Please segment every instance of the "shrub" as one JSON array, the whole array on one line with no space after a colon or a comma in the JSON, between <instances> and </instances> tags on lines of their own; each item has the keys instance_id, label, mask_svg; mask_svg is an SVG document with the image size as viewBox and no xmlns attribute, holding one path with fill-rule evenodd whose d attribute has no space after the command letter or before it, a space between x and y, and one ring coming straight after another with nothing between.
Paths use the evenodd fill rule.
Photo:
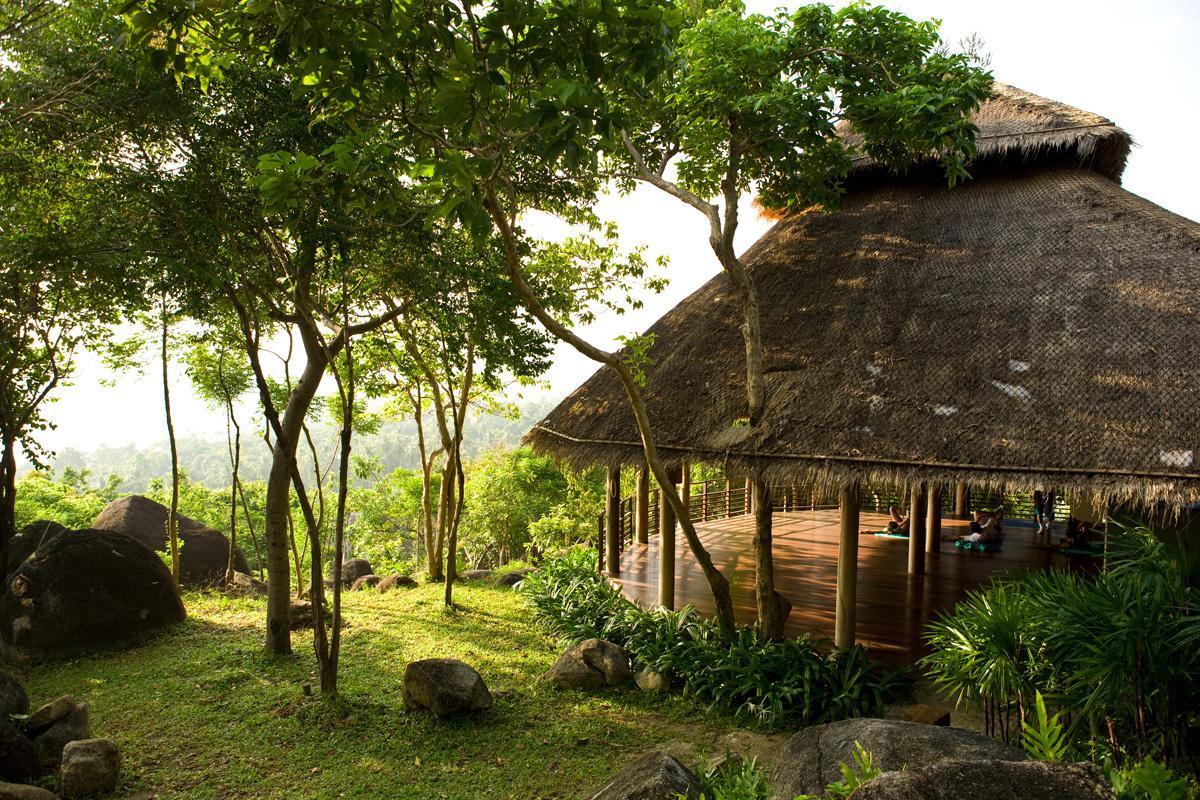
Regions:
<instances>
[{"instance_id":1,"label":"shrub","mask_svg":"<svg viewBox=\"0 0 1200 800\"><path fill-rule=\"evenodd\" d=\"M1175 554L1147 528L1121 529L1110 535L1108 570L1093 576L1061 572L1028 574L998 583L960 603L951 616L931 626L928 637L934 651L924 661L935 684L965 701L982 702L992 731L1007 739L1021 729L1014 722L1027 719L1038 692L1055 701L1069 721L1067 735L1080 750L1096 758L1110 756L1119 763L1154 756L1170 761L1189 757L1197 733L1195 709L1200 708L1200 605L1194 577Z\"/></svg>"},{"instance_id":2,"label":"shrub","mask_svg":"<svg viewBox=\"0 0 1200 800\"><path fill-rule=\"evenodd\" d=\"M559 558L548 559L540 571L525 579L522 588L539 624L550 633L572 644L591 637L605 638L625 647L636 667L650 669L683 679L687 693L735 716L768 727L820 723L857 716L876 715L882 711L885 694L896 685L896 678L873 667L863 647L828 652L818 640L806 638L775 641L762 638L755 629L744 628L731 637L722 634L717 626L695 614L692 609L646 611L627 599L596 568L596 550L577 548Z\"/></svg>"}]
</instances>

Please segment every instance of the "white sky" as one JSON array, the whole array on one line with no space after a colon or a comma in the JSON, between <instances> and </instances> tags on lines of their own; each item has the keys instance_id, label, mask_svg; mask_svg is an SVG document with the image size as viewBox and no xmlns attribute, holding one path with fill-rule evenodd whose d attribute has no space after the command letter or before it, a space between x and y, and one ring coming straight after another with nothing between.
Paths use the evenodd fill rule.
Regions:
<instances>
[{"instance_id":1,"label":"white sky","mask_svg":"<svg viewBox=\"0 0 1200 800\"><path fill-rule=\"evenodd\" d=\"M1200 0L1005 0L893 0L884 4L918 19L941 18L945 37L952 44L975 32L983 38L997 80L1109 117L1131 133L1136 143L1123 181L1126 188L1188 218L1200 220L1200 160L1196 158L1195 135L1200 125ZM619 225L625 242L649 246L648 256L669 256L671 285L662 295L649 299L641 312L605 317L583 331L593 341L613 346L613 337L642 330L720 269L706 244L706 225L697 212L652 189L644 188L630 196L603 200L600 211ZM58 427L41 438L52 449L71 447L87 450L100 445L145 445L165 439L159 383L153 378L119 377L115 389L100 385L105 374L93 359L83 359L73 385L61 391L49 414ZM181 374L172 389L179 435L223 436L223 419L190 395L186 380ZM563 345L546 377L555 396L567 393L594 371L594 365ZM745 250L769 227L747 208L738 237L738 250ZM770 11L777 3L749 0L753 11Z\"/></svg>"}]
</instances>

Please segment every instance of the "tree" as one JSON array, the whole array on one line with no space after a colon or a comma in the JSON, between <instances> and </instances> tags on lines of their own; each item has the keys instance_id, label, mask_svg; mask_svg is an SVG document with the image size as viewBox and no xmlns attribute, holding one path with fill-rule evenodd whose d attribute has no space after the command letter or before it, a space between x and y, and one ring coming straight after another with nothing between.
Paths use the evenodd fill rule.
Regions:
<instances>
[{"instance_id":1,"label":"tree","mask_svg":"<svg viewBox=\"0 0 1200 800\"><path fill-rule=\"evenodd\" d=\"M531 211L546 211L575 223L593 221L588 213L605 178L598 156L619 129L617 112L606 92L614 86L649 81L663 68L669 35L685 20L683 14L658 0L621 0L599 5L574 0L552 4L523 0L491 7L440 1L398 8L389 2L336 6L278 0L272 6L274 29L266 39L275 53L286 53L289 72L312 94L316 119L347 118L394 137L394 144L356 157L370 171L404 171L406 188L419 188L437 198L436 215L481 237L496 235L501 243L506 276L527 313L555 337L613 371L627 393L649 468L661 487L712 590L719 621L726 631L735 626L729 585L701 543L656 446L641 392L641 365L623 353L609 353L573 332L565 315L540 291L554 286L529 272L537 255L519 221ZM134 0L128 7L136 36L166 31L165 61L180 60L186 73L218 77L229 58L230 41L263 47L263 37L249 39L244 33L262 22L263 6L219 2L193 7L166 0ZM600 278L584 286L584 303L604 301L644 273L644 263L613 248L575 242L562 249L571 274Z\"/></svg>"},{"instance_id":2,"label":"tree","mask_svg":"<svg viewBox=\"0 0 1200 800\"><path fill-rule=\"evenodd\" d=\"M735 291L741 309L746 369L746 418L751 428L760 422L769 403L757 289L753 277L734 250L740 197L753 190L766 208L779 211L835 207L855 154L866 154L885 166L901 168L927 156L941 159L950 185L966 177L965 159L974 152L974 128L969 116L990 93L991 78L965 55L943 52L936 23L920 23L881 7L855 3L837 12L821 4L774 16L746 15L741 2L729 2L703 13L675 41L669 66L652 84L632 86L620 135L622 147L612 152L626 185L643 181L700 212L709 223L708 243ZM782 636L789 604L774 588L771 537L772 508L768 482L761 473L753 475L757 605L760 624L769 637ZM838 130L842 123L853 125L853 138Z\"/></svg>"},{"instance_id":3,"label":"tree","mask_svg":"<svg viewBox=\"0 0 1200 800\"><path fill-rule=\"evenodd\" d=\"M93 176L98 148L87 134L94 119L87 107L76 102L78 85L58 66L65 47L57 35L74 31L77 25L59 13L58 5L25 0L0 12L0 135L0 321L0 571L6 568L8 542L15 532L16 458L19 449L36 467L47 456L36 435L51 426L43 411L57 388L70 379L78 352L89 343L98 344L122 307L135 302L123 262L132 248L125 232L138 229L138 222L121 220L107 181ZM95 46L84 45L76 54L81 61L95 58Z\"/></svg>"},{"instance_id":4,"label":"tree","mask_svg":"<svg viewBox=\"0 0 1200 800\"><path fill-rule=\"evenodd\" d=\"M241 455L241 426L237 418L235 404L251 387L253 376L242 351L239 333L232 326L229 320L192 337L186 356L186 371L198 395L210 405L218 407L225 416L227 445L230 467L229 553L225 580L232 580L237 542L237 523L239 511L239 499L246 518L247 528L256 550L258 548L240 475Z\"/></svg>"}]
</instances>

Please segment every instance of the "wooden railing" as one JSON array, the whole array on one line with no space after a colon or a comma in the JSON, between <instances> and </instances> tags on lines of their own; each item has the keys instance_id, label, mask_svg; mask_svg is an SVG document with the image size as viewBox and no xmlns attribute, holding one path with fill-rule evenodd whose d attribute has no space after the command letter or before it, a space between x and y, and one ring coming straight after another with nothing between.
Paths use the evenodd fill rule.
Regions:
<instances>
[{"instance_id":1,"label":"wooden railing","mask_svg":"<svg viewBox=\"0 0 1200 800\"><path fill-rule=\"evenodd\" d=\"M716 479L692 484L686 499L692 522L706 522L746 515L753 511L748 483ZM808 487L796 485L771 486L772 507L775 512L786 512L836 506L836 502L831 502ZM636 540L637 509L636 496L622 498L618 508L618 544L621 551L633 545ZM660 528L662 496L660 490L651 490L648 512L647 539L659 534ZM606 515L602 511L597 518L597 536L598 566L601 571L605 569L606 536Z\"/></svg>"}]
</instances>

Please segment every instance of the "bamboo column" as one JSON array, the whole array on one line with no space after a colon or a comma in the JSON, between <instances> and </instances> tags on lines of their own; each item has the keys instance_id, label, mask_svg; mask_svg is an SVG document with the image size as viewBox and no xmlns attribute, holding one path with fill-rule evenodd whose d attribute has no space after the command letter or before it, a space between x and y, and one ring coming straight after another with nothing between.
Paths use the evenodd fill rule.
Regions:
<instances>
[{"instance_id":1,"label":"bamboo column","mask_svg":"<svg viewBox=\"0 0 1200 800\"><path fill-rule=\"evenodd\" d=\"M659 518L660 524L658 592L658 605L668 609L674 609L675 579L675 539L676 519L674 511L664 496L664 492L660 487L659 494Z\"/></svg>"},{"instance_id":2,"label":"bamboo column","mask_svg":"<svg viewBox=\"0 0 1200 800\"><path fill-rule=\"evenodd\" d=\"M942 521L941 508L942 488L940 484L931 484L927 493L928 497L926 517L925 538L925 553L935 553L940 551Z\"/></svg>"},{"instance_id":3,"label":"bamboo column","mask_svg":"<svg viewBox=\"0 0 1200 800\"><path fill-rule=\"evenodd\" d=\"M924 574L925 568L924 536L925 528L923 523L924 497L924 483L917 483L912 486L909 507L909 537L908 560L908 573L914 575Z\"/></svg>"},{"instance_id":4,"label":"bamboo column","mask_svg":"<svg viewBox=\"0 0 1200 800\"><path fill-rule=\"evenodd\" d=\"M840 527L835 612L835 646L839 648L850 648L856 643L856 603L859 520L859 507L858 484L856 482L842 488L840 500Z\"/></svg>"},{"instance_id":5,"label":"bamboo column","mask_svg":"<svg viewBox=\"0 0 1200 800\"><path fill-rule=\"evenodd\" d=\"M620 467L609 467L607 474L605 528L606 550L606 571L613 575L619 574L620 568Z\"/></svg>"},{"instance_id":6,"label":"bamboo column","mask_svg":"<svg viewBox=\"0 0 1200 800\"><path fill-rule=\"evenodd\" d=\"M636 541L640 544L647 544L649 533L649 470L646 465L642 465L638 472L636 492L636 520L635 525Z\"/></svg>"},{"instance_id":7,"label":"bamboo column","mask_svg":"<svg viewBox=\"0 0 1200 800\"><path fill-rule=\"evenodd\" d=\"M958 517L966 517L969 513L969 491L968 484L964 482L957 482L955 486L954 514Z\"/></svg>"}]
</instances>

